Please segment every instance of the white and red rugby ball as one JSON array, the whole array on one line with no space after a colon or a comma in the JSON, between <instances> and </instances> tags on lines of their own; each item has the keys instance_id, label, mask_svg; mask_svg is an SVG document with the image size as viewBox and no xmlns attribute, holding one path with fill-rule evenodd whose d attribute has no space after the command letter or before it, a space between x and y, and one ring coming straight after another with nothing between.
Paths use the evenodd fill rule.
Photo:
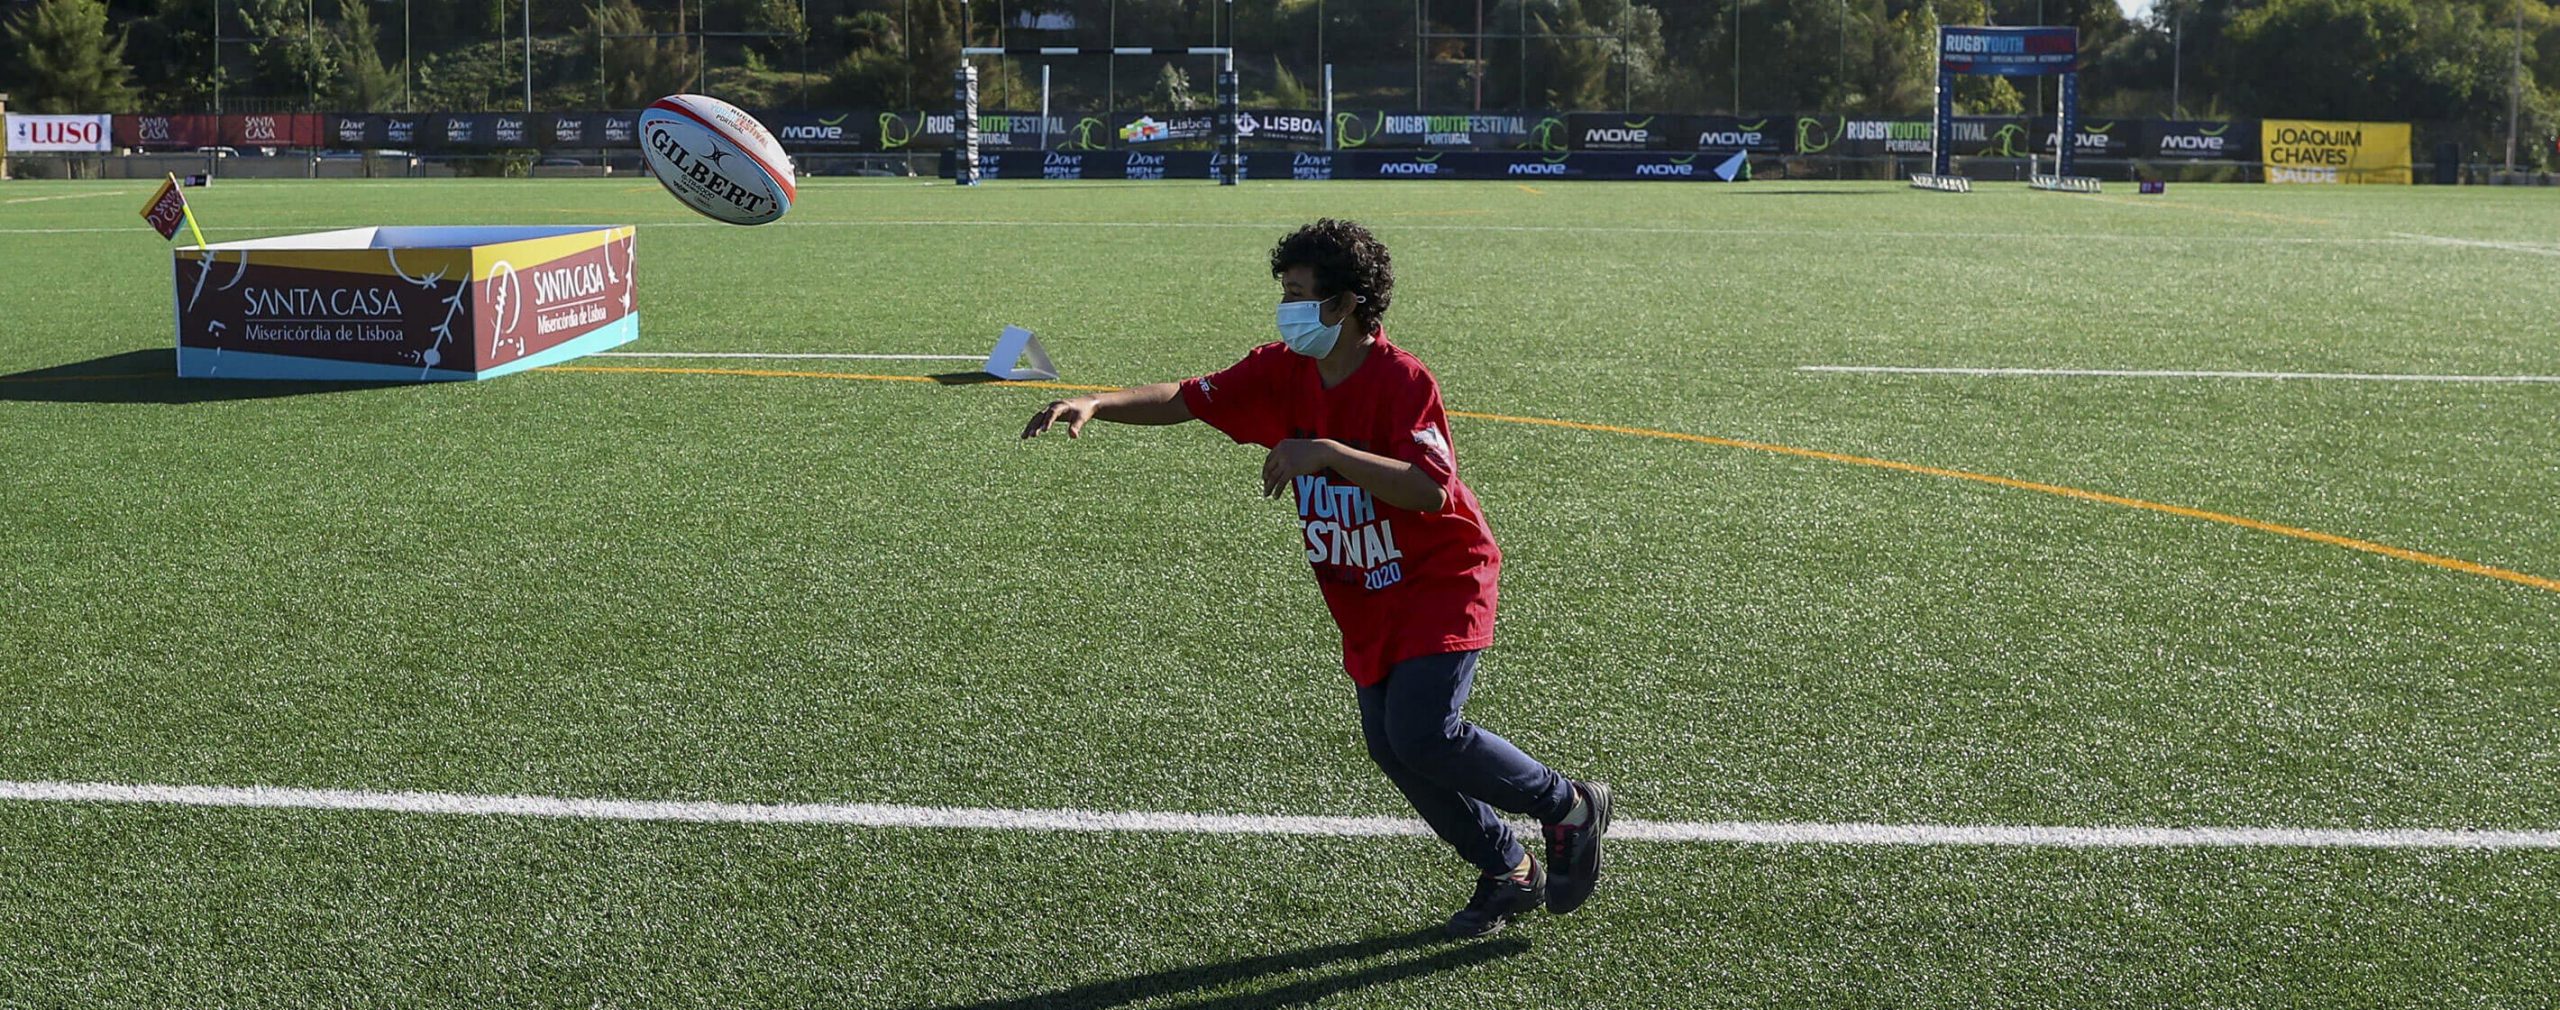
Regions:
<instances>
[{"instance_id":1,"label":"white and red rugby ball","mask_svg":"<svg viewBox=\"0 0 2560 1010\"><path fill-rule=\"evenodd\" d=\"M693 210L720 221L742 225L758 225L780 219L796 199L792 162L770 132L749 114L726 102L702 95L682 94L660 98L641 113L638 128L641 150L651 172L670 193Z\"/></svg>"}]
</instances>

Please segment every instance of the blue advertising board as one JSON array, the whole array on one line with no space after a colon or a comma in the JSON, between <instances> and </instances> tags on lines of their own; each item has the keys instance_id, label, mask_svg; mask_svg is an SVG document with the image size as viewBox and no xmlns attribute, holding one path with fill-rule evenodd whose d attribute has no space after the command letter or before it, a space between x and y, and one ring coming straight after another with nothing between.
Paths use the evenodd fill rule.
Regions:
<instances>
[{"instance_id":1,"label":"blue advertising board","mask_svg":"<svg viewBox=\"0 0 2560 1010\"><path fill-rule=\"evenodd\" d=\"M1942 26L1940 42L1941 69L1958 74L2005 76L2046 76L2076 72L2079 68L2077 28L2070 27L2001 28L1968 26Z\"/></svg>"},{"instance_id":2,"label":"blue advertising board","mask_svg":"<svg viewBox=\"0 0 2560 1010\"><path fill-rule=\"evenodd\" d=\"M1747 152L1611 152L1365 151L1257 151L1244 153L1245 179L1387 179L1736 181L1747 176ZM1065 179L1104 180L1213 178L1218 163L1212 151L984 151L978 159L981 179ZM946 150L940 172L949 178L955 169L953 155Z\"/></svg>"}]
</instances>

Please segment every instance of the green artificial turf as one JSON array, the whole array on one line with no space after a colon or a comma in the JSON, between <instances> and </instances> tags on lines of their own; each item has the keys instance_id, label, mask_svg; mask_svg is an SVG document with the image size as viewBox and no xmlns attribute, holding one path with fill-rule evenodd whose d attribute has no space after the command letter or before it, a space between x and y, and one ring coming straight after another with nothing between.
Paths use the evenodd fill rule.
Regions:
<instances>
[{"instance_id":1,"label":"green artificial turf","mask_svg":"<svg viewBox=\"0 0 2560 1010\"><path fill-rule=\"evenodd\" d=\"M1406 808L1361 752L1349 688L1284 507L1258 497L1258 454L1197 425L1015 441L1046 389L731 375L543 371L472 385L329 387L168 379L170 253L135 217L148 183L0 186L0 450L0 779L1236 813L1399 814ZM642 351L979 353L1006 323L1038 329L1071 384L1125 385L1209 372L1270 337L1269 243L1318 214L1368 221L1397 257L1391 334L1435 368L1450 409L1726 437L1996 475L2208 510L2560 579L2560 385L1819 374L1799 365L1882 365L2560 375L2549 194L2473 189L2174 187L2167 197L1920 193L1883 184L1009 183L812 183L779 226L711 227L645 180L225 183L189 194L215 240L376 223L638 223ZM1612 845L1612 880L1585 911L1469 947L1411 938L1463 900L1469 870L1428 839L1261 838L638 824L0 802L0 1007L381 1005L828 1006L2540 1005L2560 917L2550 853ZM2560 592L2238 527L2006 487L1690 442L1461 417L1454 441L1507 555L1501 626L1470 714L1556 766L1616 783L1623 816L1653 820L2552 829L2560 818ZM962 362L596 360L593 364L926 375Z\"/></svg>"}]
</instances>

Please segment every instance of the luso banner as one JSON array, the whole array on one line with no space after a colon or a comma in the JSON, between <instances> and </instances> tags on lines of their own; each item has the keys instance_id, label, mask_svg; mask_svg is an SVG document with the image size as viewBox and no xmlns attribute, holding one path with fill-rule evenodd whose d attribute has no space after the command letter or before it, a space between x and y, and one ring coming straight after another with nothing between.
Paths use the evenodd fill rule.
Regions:
<instances>
[{"instance_id":1,"label":"luso banner","mask_svg":"<svg viewBox=\"0 0 2560 1010\"><path fill-rule=\"evenodd\" d=\"M48 115L9 113L6 117L7 132L6 149L12 152L102 152L110 149L112 137L111 117L107 115Z\"/></svg>"}]
</instances>

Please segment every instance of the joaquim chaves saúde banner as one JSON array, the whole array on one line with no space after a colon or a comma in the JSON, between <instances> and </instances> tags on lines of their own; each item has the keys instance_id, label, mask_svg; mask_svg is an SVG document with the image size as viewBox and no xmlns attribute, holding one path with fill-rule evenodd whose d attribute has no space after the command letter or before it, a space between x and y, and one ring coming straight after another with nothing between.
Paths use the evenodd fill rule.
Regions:
<instances>
[{"instance_id":1,"label":"joaquim chaves sa\u00fade banner","mask_svg":"<svg viewBox=\"0 0 2560 1010\"><path fill-rule=\"evenodd\" d=\"M2269 119L2262 122L2262 154L2268 183L2338 184L2342 183L2411 184L2413 173L2411 124L2285 120Z\"/></svg>"}]
</instances>

